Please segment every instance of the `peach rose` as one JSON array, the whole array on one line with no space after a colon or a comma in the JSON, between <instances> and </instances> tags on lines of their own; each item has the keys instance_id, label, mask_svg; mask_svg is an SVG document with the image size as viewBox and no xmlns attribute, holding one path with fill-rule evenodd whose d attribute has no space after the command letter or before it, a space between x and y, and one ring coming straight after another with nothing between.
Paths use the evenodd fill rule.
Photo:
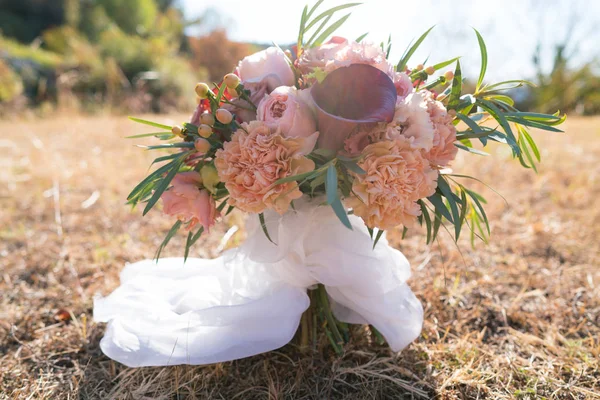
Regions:
<instances>
[{"instance_id":1,"label":"peach rose","mask_svg":"<svg viewBox=\"0 0 600 400\"><path fill-rule=\"evenodd\" d=\"M329 74L336 69L354 64L367 64L375 67L387 74L392 78L394 77L394 68L387 60L384 52L381 47L370 43L359 43L339 37L333 37L331 40L320 46L306 50L301 56L298 63L298 68L304 73L309 73L318 68Z\"/></svg>"},{"instance_id":2,"label":"peach rose","mask_svg":"<svg viewBox=\"0 0 600 400\"><path fill-rule=\"evenodd\" d=\"M246 212L259 213L270 207L279 213L287 211L292 200L299 198L303 195L295 181L277 185L273 184L281 178L311 171L315 168L314 162L304 156L312 151L318 137L318 132L314 132L310 137L285 138L279 128L271 128L263 121L253 121L248 124L242 124L242 128L236 131L229 142L224 143L224 148L217 151L215 161L220 180L224 182L230 196L228 203Z\"/></svg>"},{"instance_id":3,"label":"peach rose","mask_svg":"<svg viewBox=\"0 0 600 400\"><path fill-rule=\"evenodd\" d=\"M391 141L384 141L372 144L366 147L363 152L364 157L358 164L367 174L354 174L353 191L357 197L347 199L347 205L353 208L355 214L361 217L370 228L391 229L401 224L407 227L412 226L421 212L417 200L427 197L433 194L437 185L438 172L430 166L429 161L424 158L421 151L412 147L409 141L403 138Z\"/></svg>"},{"instance_id":4,"label":"peach rose","mask_svg":"<svg viewBox=\"0 0 600 400\"><path fill-rule=\"evenodd\" d=\"M246 57L239 62L237 69L237 73L244 84L247 82L259 82L268 75L275 74L281 83L279 85L292 86L295 84L295 77L285 55L282 50L276 47L270 47L266 49L253 54Z\"/></svg>"},{"instance_id":5,"label":"peach rose","mask_svg":"<svg viewBox=\"0 0 600 400\"><path fill-rule=\"evenodd\" d=\"M171 183L172 187L164 192L161 197L164 206L163 210L165 214L175 216L180 220L184 222L190 222L188 229L191 230L199 223L207 232L214 224L216 219L219 215L214 199L208 191L201 187L202 183L202 179L200 174L194 171L189 171L176 174Z\"/></svg>"},{"instance_id":6,"label":"peach rose","mask_svg":"<svg viewBox=\"0 0 600 400\"><path fill-rule=\"evenodd\" d=\"M316 130L316 122L312 111L300 95L304 92L308 93L308 91L299 91L293 87L280 86L268 95L266 95L258 105L257 114L258 121L263 121L269 127L274 128L279 127L284 137L307 137L313 134Z\"/></svg>"}]
</instances>

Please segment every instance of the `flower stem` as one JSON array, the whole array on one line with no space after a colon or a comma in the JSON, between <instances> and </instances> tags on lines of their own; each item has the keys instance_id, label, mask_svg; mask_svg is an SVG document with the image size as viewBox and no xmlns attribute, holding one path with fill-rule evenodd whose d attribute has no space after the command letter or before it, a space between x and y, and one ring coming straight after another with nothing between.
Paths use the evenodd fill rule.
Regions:
<instances>
[{"instance_id":1,"label":"flower stem","mask_svg":"<svg viewBox=\"0 0 600 400\"><path fill-rule=\"evenodd\" d=\"M343 338L338 329L336 321L332 313L327 293L324 286L320 283L318 287L319 301L326 319L326 333L332 344L335 350L338 355L342 353L342 347L344 344Z\"/></svg>"}]
</instances>

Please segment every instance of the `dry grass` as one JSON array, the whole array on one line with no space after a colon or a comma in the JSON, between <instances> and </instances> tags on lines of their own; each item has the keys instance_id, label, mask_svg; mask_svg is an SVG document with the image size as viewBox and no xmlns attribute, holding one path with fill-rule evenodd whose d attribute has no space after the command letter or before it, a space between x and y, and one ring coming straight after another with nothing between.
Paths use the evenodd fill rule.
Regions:
<instances>
[{"instance_id":1,"label":"dry grass","mask_svg":"<svg viewBox=\"0 0 600 400\"><path fill-rule=\"evenodd\" d=\"M92 300L95 293L107 294L118 285L118 274L124 263L151 257L171 222L156 212L144 219L123 205L128 190L144 174L151 156L121 139L128 133L145 131L121 118L59 118L29 122L0 122L0 398L215 398L220 399L275 398L348 398L359 399L424 398L461 399L548 398L571 399L600 398L600 271L598 267L600 248L600 119L571 119L566 125L567 135L537 133L544 159L539 175L523 170L501 149L493 149L492 160L469 156L456 161L455 170L485 179L510 200L508 205L484 187L492 228L492 244L471 249L466 238L461 241L462 256L446 234L431 248L425 247L423 232L413 232L402 242L397 232L391 234L392 241L412 260L414 273L411 285L427 311L422 336L399 356L382 347L368 343L370 337L357 327L343 357L337 358L323 342L314 352L302 353L292 344L278 351L230 363L199 367L128 369L102 356L97 345L104 328L91 322ZM196 256L217 256L218 237L241 217L234 215L197 246ZM181 255L182 237L166 250L166 255Z\"/></svg>"}]
</instances>

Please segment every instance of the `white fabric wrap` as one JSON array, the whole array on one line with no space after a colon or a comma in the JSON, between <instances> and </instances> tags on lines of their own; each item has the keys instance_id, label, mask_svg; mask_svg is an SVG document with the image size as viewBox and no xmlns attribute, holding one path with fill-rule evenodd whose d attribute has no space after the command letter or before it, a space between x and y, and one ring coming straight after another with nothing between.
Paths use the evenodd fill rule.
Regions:
<instances>
[{"instance_id":1,"label":"white fabric wrap","mask_svg":"<svg viewBox=\"0 0 600 400\"><path fill-rule=\"evenodd\" d=\"M395 352L402 349L420 335L423 319L422 306L406 284L410 274L410 266L403 254L389 246L384 236L374 250L368 231L360 218L350 215L353 231L343 226L330 208L303 199L295 202L295 210L280 216L271 212L265 212L265 221L273 243L265 237L256 215L251 216L247 225L248 238L243 245L214 260L200 259L165 258L156 262L149 260L127 265L121 274L121 286L107 297L94 299L94 320L108 323L106 332L100 344L102 351L109 357L131 367L188 364L207 364L238 359L277 349L290 341L297 330L302 313L309 307L308 288L319 283L326 287L335 316L343 322L373 325L380 331Z\"/></svg>"}]
</instances>

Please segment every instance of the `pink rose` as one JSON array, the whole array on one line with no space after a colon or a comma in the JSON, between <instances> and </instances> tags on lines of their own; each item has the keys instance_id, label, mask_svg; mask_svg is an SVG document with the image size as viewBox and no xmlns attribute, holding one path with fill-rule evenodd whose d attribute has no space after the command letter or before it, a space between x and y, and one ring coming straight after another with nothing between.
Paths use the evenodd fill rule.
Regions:
<instances>
[{"instance_id":1,"label":"pink rose","mask_svg":"<svg viewBox=\"0 0 600 400\"><path fill-rule=\"evenodd\" d=\"M214 224L216 219L219 215L214 199L206 189L200 187L202 183L202 179L199 173L194 171L177 173L171 183L172 187L163 193L161 197L164 206L163 210L165 214L175 216L180 220L184 222L190 222L188 229L192 229L199 223L207 232Z\"/></svg>"},{"instance_id":2,"label":"pink rose","mask_svg":"<svg viewBox=\"0 0 600 400\"><path fill-rule=\"evenodd\" d=\"M271 47L246 57L238 63L237 72L242 82L258 82L268 75L275 74L280 80L280 85L289 86L293 86L295 82L295 78L294 73L291 68L283 51L276 47Z\"/></svg>"},{"instance_id":3,"label":"pink rose","mask_svg":"<svg viewBox=\"0 0 600 400\"><path fill-rule=\"evenodd\" d=\"M279 127L283 137L308 137L317 131L316 126L316 122L313 114L306 102L302 100L302 94L305 93L309 96L308 91L298 91L295 87L280 86L262 99L258 106L257 113L257 117L258 121L263 121L268 126L272 128Z\"/></svg>"}]
</instances>

